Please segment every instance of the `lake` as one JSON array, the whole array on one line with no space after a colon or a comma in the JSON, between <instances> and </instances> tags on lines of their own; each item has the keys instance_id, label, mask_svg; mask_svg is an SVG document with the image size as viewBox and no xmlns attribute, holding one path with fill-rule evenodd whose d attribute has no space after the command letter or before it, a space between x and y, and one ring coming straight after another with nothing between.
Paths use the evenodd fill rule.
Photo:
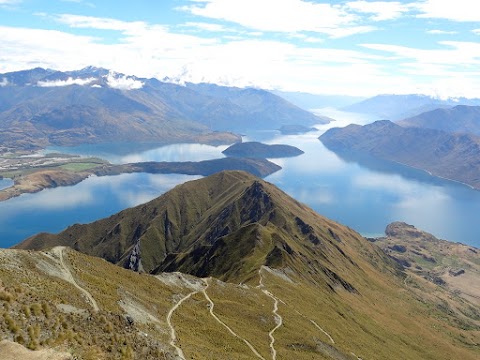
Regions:
<instances>
[{"instance_id":1,"label":"lake","mask_svg":"<svg viewBox=\"0 0 480 360\"><path fill-rule=\"evenodd\" d=\"M13 185L13 181L12 180L7 178L8 179L0 179L0 190L6 188L7 188Z\"/></svg>"},{"instance_id":2,"label":"lake","mask_svg":"<svg viewBox=\"0 0 480 360\"><path fill-rule=\"evenodd\" d=\"M268 143L282 143L297 146L306 153L295 158L271 159L284 168L266 178L296 199L308 205L321 214L348 226L366 236L381 236L387 224L394 221L404 221L444 239L461 242L480 247L480 223L477 218L480 211L480 192L454 182L433 177L424 172L396 164L369 158L355 159L356 154L341 157L325 148L317 137L327 129L335 125L341 126L353 122L364 124L375 119L339 112L334 109L321 109L321 114L339 119L334 125L318 126L319 131L297 136L283 136L276 131L265 131L246 134L245 140L256 140ZM173 175L126 174L110 177L91 177L79 184L72 187L49 189L36 194L28 194L0 203L0 247L9 247L27 237L41 231L57 232L74 223L84 223L108 216L123 209L145 202L186 181L199 178L199 176ZM126 145L110 144L106 145L88 145L72 148L53 148L48 150L103 157L114 163L142 161L195 161L223 157L221 152L226 148L195 144L178 144L165 146L130 144Z\"/></svg>"}]
</instances>

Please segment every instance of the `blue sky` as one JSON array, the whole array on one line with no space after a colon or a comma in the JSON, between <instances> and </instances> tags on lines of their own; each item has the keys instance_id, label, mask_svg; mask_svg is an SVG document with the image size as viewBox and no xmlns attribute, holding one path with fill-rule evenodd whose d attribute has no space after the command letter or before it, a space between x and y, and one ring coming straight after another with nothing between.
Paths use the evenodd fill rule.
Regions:
<instances>
[{"instance_id":1,"label":"blue sky","mask_svg":"<svg viewBox=\"0 0 480 360\"><path fill-rule=\"evenodd\" d=\"M248 85L325 94L365 95L419 93L442 97L455 96L480 97L480 15L473 0L368 1L364 0L336 1L309 0L138 0L134 1L112 0L0 0L0 73L39 66L62 70L72 70L92 65L142 77L172 78L180 81L211 82L241 86Z\"/></svg>"}]
</instances>

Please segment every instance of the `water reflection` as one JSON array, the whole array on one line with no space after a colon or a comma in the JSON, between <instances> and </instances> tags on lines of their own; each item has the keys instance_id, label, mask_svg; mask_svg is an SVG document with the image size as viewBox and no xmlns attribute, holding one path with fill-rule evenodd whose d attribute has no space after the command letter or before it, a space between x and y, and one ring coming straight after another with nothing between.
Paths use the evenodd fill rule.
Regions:
<instances>
[{"instance_id":1,"label":"water reflection","mask_svg":"<svg viewBox=\"0 0 480 360\"><path fill-rule=\"evenodd\" d=\"M13 181L11 179L3 178L5 179L0 179L0 190L3 189L7 188L13 185Z\"/></svg>"},{"instance_id":2,"label":"water reflection","mask_svg":"<svg viewBox=\"0 0 480 360\"><path fill-rule=\"evenodd\" d=\"M181 183L199 178L199 176L150 174L123 174L123 175L104 177L91 177L72 187L63 187L48 189L36 194L26 194L5 202L0 202L0 247L9 247L31 235L44 231L57 232L74 223L87 223L110 215L129 207L151 200Z\"/></svg>"},{"instance_id":3,"label":"water reflection","mask_svg":"<svg viewBox=\"0 0 480 360\"><path fill-rule=\"evenodd\" d=\"M229 146L215 146L200 144L177 144L163 145L148 143L133 144L131 143L125 144L111 143L109 144L89 144L72 147L49 147L46 152L56 152L84 156L96 156L105 159L114 164L121 164L146 161L199 161L225 157L221 152Z\"/></svg>"},{"instance_id":4,"label":"water reflection","mask_svg":"<svg viewBox=\"0 0 480 360\"><path fill-rule=\"evenodd\" d=\"M132 154L122 157L120 161L122 163L129 163L147 161L163 161L176 162L208 160L225 157L222 153L228 146L225 145L216 147L208 145L196 144L174 144L146 151L140 153Z\"/></svg>"}]
</instances>

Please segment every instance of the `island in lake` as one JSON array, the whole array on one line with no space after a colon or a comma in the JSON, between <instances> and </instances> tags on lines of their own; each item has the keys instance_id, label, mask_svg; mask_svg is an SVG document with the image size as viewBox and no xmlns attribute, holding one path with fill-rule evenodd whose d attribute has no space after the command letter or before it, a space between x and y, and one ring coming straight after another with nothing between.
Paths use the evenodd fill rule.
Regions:
<instances>
[{"instance_id":1,"label":"island in lake","mask_svg":"<svg viewBox=\"0 0 480 360\"><path fill-rule=\"evenodd\" d=\"M276 158L291 157L298 156L304 153L304 152L296 147L288 145L280 144L275 144L271 145L265 144L258 142L244 142L242 143L237 143L232 145L222 152L224 154L230 157L262 158Z\"/></svg>"}]
</instances>

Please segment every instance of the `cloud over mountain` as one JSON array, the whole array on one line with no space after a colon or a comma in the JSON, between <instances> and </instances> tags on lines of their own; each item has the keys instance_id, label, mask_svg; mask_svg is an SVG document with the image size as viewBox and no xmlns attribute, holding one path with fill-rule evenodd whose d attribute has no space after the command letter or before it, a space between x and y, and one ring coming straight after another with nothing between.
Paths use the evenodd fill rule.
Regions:
<instances>
[{"instance_id":1,"label":"cloud over mountain","mask_svg":"<svg viewBox=\"0 0 480 360\"><path fill-rule=\"evenodd\" d=\"M106 81L109 87L116 89L123 90L128 90L141 89L145 83L132 77L128 77L124 75L120 75L113 73L109 73L107 77L106 76Z\"/></svg>"},{"instance_id":2,"label":"cloud over mountain","mask_svg":"<svg viewBox=\"0 0 480 360\"><path fill-rule=\"evenodd\" d=\"M96 79L92 77L84 79L78 78L75 79L71 77L70 76L67 80L41 81L37 81L37 86L42 87L58 87L74 85L87 85L95 81Z\"/></svg>"}]
</instances>

